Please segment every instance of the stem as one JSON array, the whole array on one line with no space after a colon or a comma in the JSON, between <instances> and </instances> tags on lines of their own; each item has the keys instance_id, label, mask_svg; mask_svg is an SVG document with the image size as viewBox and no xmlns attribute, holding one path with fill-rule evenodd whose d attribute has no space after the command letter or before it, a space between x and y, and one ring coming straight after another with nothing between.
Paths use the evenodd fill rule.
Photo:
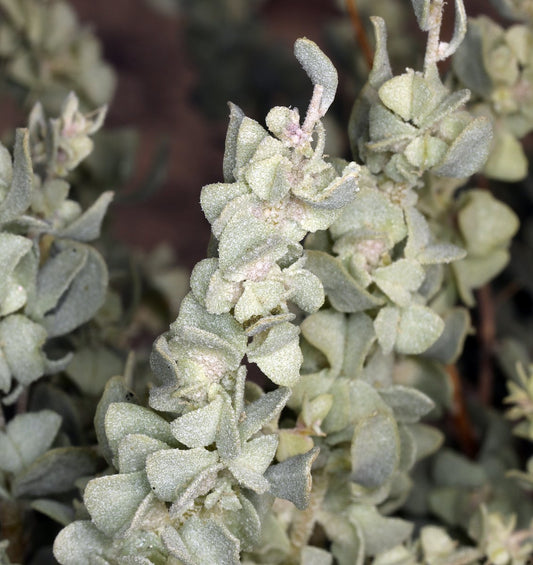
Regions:
<instances>
[{"instance_id":1,"label":"stem","mask_svg":"<svg viewBox=\"0 0 533 565\"><path fill-rule=\"evenodd\" d=\"M304 122L302 126L302 131L309 137L312 133L315 125L323 115L320 107L324 89L320 84L316 84L314 88L312 98L309 105Z\"/></svg>"},{"instance_id":2,"label":"stem","mask_svg":"<svg viewBox=\"0 0 533 565\"><path fill-rule=\"evenodd\" d=\"M347 0L346 4L355 32L357 41L366 61L368 68L371 69L373 65L373 52L371 47L358 10L356 0Z\"/></svg>"},{"instance_id":3,"label":"stem","mask_svg":"<svg viewBox=\"0 0 533 565\"><path fill-rule=\"evenodd\" d=\"M295 556L299 556L302 548L306 545L312 534L315 525L317 512L322 505L328 486L328 481L326 476L320 472L313 475L313 482L309 504L306 510L298 511L293 520L290 538Z\"/></svg>"},{"instance_id":4,"label":"stem","mask_svg":"<svg viewBox=\"0 0 533 565\"><path fill-rule=\"evenodd\" d=\"M439 54L440 36L442 21L444 4L444 0L434 0L429 9L429 23L428 36L424 64L424 71L427 73L430 69L436 65L439 60Z\"/></svg>"},{"instance_id":5,"label":"stem","mask_svg":"<svg viewBox=\"0 0 533 565\"><path fill-rule=\"evenodd\" d=\"M477 450L477 444L473 427L468 414L465 401L461 378L456 365L448 365L446 368L452 382L453 390L453 397L452 420L456 433L456 437L462 452L470 457L474 456Z\"/></svg>"},{"instance_id":6,"label":"stem","mask_svg":"<svg viewBox=\"0 0 533 565\"><path fill-rule=\"evenodd\" d=\"M17 415L26 413L28 409L28 404L29 398L28 387L25 387L24 389L18 398L16 406L16 413Z\"/></svg>"},{"instance_id":7,"label":"stem","mask_svg":"<svg viewBox=\"0 0 533 565\"><path fill-rule=\"evenodd\" d=\"M480 317L479 330L480 352L480 365L478 390L480 398L484 405L489 405L492 399L493 389L494 373L492 363L492 358L495 345L495 325L494 318L495 316L493 294L490 285L484 285L478 292L479 309Z\"/></svg>"},{"instance_id":8,"label":"stem","mask_svg":"<svg viewBox=\"0 0 533 565\"><path fill-rule=\"evenodd\" d=\"M28 538L29 534L25 531L24 524L24 517L25 511L23 506L19 502L12 500L0 500L0 527L1 525L0 538L9 540L9 545L7 549L7 553L11 561L19 563L23 563L25 558L26 549L28 546Z\"/></svg>"}]
</instances>

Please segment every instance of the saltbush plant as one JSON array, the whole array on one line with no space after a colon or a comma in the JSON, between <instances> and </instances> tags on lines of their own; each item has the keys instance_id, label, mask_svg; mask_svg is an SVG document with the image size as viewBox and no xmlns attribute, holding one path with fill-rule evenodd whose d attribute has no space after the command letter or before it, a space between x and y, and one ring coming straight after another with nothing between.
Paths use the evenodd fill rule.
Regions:
<instances>
[{"instance_id":1,"label":"saltbush plant","mask_svg":"<svg viewBox=\"0 0 533 565\"><path fill-rule=\"evenodd\" d=\"M468 23L462 0L455 0L455 26L449 42L440 39L445 0L412 0L413 15L428 38L421 68L395 73L389 57L386 20L372 17L375 45L371 70L346 123L352 159L327 153L325 117L338 89L337 70L318 45L305 38L296 40L293 53L314 87L306 111L279 106L269 109L263 126L231 102L221 181L201 188L201 206L213 232L206 258L195 265L176 320L153 344L149 373L133 367L132 357L115 371L127 318L116 291L107 287L113 257L93 247L113 194L105 190L85 209L70 193L70 182L78 183L76 194L83 194L84 168L103 124L106 109L84 110L109 99L115 81L90 33L78 34L76 18L66 3L0 0L2 79L25 99L44 98L31 109L28 127L17 131L11 150L0 145L0 392L3 406L0 436L0 563L59 563L63 565L237 565L471 564L527 565L533 556L533 379L527 341L500 340L501 375L508 375L506 406L487 390L486 366L480 363L479 393L466 398L471 359L461 362L475 307L482 335L491 298L489 284L510 263L510 242L519 230L518 214L491 191L491 180L514 182L528 175L527 153L520 141L533 128L532 11L529 1L494 1L505 17L520 20L506 28L484 16ZM58 535L38 532L42 515L62 525ZM64 56L72 73L47 73ZM451 59L448 74L442 78L438 63ZM65 95L60 109L55 102L64 89L82 91Z\"/></svg>"}]
</instances>

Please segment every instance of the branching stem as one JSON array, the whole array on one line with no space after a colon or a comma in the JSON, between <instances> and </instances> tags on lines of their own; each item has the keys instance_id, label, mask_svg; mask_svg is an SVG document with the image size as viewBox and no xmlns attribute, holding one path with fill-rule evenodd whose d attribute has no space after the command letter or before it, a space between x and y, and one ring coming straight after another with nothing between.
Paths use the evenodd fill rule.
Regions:
<instances>
[{"instance_id":1,"label":"branching stem","mask_svg":"<svg viewBox=\"0 0 533 565\"><path fill-rule=\"evenodd\" d=\"M424 71L427 73L431 68L435 66L440 59L439 55L440 47L440 37L444 5L444 0L434 0L431 4L429 10L429 23L428 36L424 64Z\"/></svg>"},{"instance_id":2,"label":"branching stem","mask_svg":"<svg viewBox=\"0 0 533 565\"><path fill-rule=\"evenodd\" d=\"M356 34L356 39L362 52L369 69L371 69L373 65L373 52L360 16L356 0L347 0L346 4L349 15Z\"/></svg>"}]
</instances>

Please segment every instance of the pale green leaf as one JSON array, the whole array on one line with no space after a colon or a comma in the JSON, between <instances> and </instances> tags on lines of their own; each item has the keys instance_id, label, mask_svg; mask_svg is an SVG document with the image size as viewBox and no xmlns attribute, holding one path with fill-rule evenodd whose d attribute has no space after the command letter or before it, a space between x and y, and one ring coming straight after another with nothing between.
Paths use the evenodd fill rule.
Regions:
<instances>
[{"instance_id":1,"label":"pale green leaf","mask_svg":"<svg viewBox=\"0 0 533 565\"><path fill-rule=\"evenodd\" d=\"M29 135L28 130L22 129L17 129L14 150L14 161L11 185L9 191L0 203L0 224L15 220L26 211L31 202L33 186L33 171L30 154L29 139Z\"/></svg>"},{"instance_id":2,"label":"pale green leaf","mask_svg":"<svg viewBox=\"0 0 533 565\"><path fill-rule=\"evenodd\" d=\"M70 524L59 533L54 542L54 556L61 565L88 565L87 555L99 556L103 555L106 547L111 541L90 521L77 521Z\"/></svg>"},{"instance_id":3,"label":"pale green leaf","mask_svg":"<svg viewBox=\"0 0 533 565\"><path fill-rule=\"evenodd\" d=\"M8 424L5 432L0 432L0 468L11 473L16 473L30 465L33 461L46 452L54 440L61 425L61 417L50 410L44 410L39 412L22 414L15 417Z\"/></svg>"},{"instance_id":4,"label":"pale green leaf","mask_svg":"<svg viewBox=\"0 0 533 565\"><path fill-rule=\"evenodd\" d=\"M381 486L390 478L398 466L400 445L398 431L394 418L389 414L378 413L361 420L356 424L351 445L351 459L352 467L351 480L367 488L373 489Z\"/></svg>"},{"instance_id":5,"label":"pale green leaf","mask_svg":"<svg viewBox=\"0 0 533 565\"><path fill-rule=\"evenodd\" d=\"M146 474L155 495L161 500L171 502L175 500L181 492L193 481L197 474L218 462L218 456L216 452L210 452L203 448L196 448L188 450L172 449L163 450L150 454L146 461Z\"/></svg>"},{"instance_id":6,"label":"pale green leaf","mask_svg":"<svg viewBox=\"0 0 533 565\"><path fill-rule=\"evenodd\" d=\"M235 180L234 171L236 163L237 143L239 128L245 116L242 110L236 105L230 102L229 101L230 115L229 122L227 130L223 163L223 173L225 182L229 183Z\"/></svg>"},{"instance_id":7,"label":"pale green leaf","mask_svg":"<svg viewBox=\"0 0 533 565\"><path fill-rule=\"evenodd\" d=\"M393 411L395 417L398 422L407 423L414 423L427 414L434 408L434 402L427 396L414 388L400 385L395 385L379 391L382 398Z\"/></svg>"},{"instance_id":8,"label":"pale green leaf","mask_svg":"<svg viewBox=\"0 0 533 565\"><path fill-rule=\"evenodd\" d=\"M73 222L60 232L60 236L64 238L68 238L79 241L84 242L92 241L100 236L101 226L103 219L114 196L114 192L107 191L102 193L89 209L88 209Z\"/></svg>"},{"instance_id":9,"label":"pale green leaf","mask_svg":"<svg viewBox=\"0 0 533 565\"><path fill-rule=\"evenodd\" d=\"M111 536L124 531L130 524L137 509L143 500L150 492L150 486L143 471L133 473L110 475L97 478L90 481L84 491L84 502L93 522L102 533Z\"/></svg>"},{"instance_id":10,"label":"pale green leaf","mask_svg":"<svg viewBox=\"0 0 533 565\"><path fill-rule=\"evenodd\" d=\"M313 84L322 86L324 90L322 96L320 107L322 115L324 115L334 99L338 82L337 71L329 59L320 49L315 43L307 39L300 38L295 42L294 51L296 57L304 69Z\"/></svg>"},{"instance_id":11,"label":"pale green leaf","mask_svg":"<svg viewBox=\"0 0 533 565\"><path fill-rule=\"evenodd\" d=\"M124 402L112 402L108 407L105 417L105 433L111 449L116 456L119 444L122 439L130 434L143 434L172 445L175 441L171 432L170 424L155 412L147 408Z\"/></svg>"},{"instance_id":12,"label":"pale green leaf","mask_svg":"<svg viewBox=\"0 0 533 565\"><path fill-rule=\"evenodd\" d=\"M312 484L311 473L311 469L312 465L320 452L317 447L304 454L297 455L275 465L271 465L265 472L265 476L268 480L270 484L270 491L274 496L291 501L298 509L303 510L309 505Z\"/></svg>"},{"instance_id":13,"label":"pale green leaf","mask_svg":"<svg viewBox=\"0 0 533 565\"><path fill-rule=\"evenodd\" d=\"M164 442L142 434L129 434L122 439L118 445L118 453L117 460L119 473L131 473L144 470L147 456L153 452L162 450L168 447Z\"/></svg>"},{"instance_id":14,"label":"pale green leaf","mask_svg":"<svg viewBox=\"0 0 533 565\"><path fill-rule=\"evenodd\" d=\"M242 421L239 425L239 430L242 440L246 440L256 433L265 425L277 417L285 405L291 393L290 389L285 387L280 387L274 391L264 394L257 400L245 406L245 415Z\"/></svg>"},{"instance_id":15,"label":"pale green leaf","mask_svg":"<svg viewBox=\"0 0 533 565\"><path fill-rule=\"evenodd\" d=\"M306 264L307 268L317 276L322 283L325 292L331 304L337 311L344 312L357 312L373 308L381 304L381 300L373 296L362 287L350 274L339 260L325 252L310 250L306 253L308 258Z\"/></svg>"},{"instance_id":16,"label":"pale green leaf","mask_svg":"<svg viewBox=\"0 0 533 565\"><path fill-rule=\"evenodd\" d=\"M12 486L14 495L20 497L53 495L73 490L77 479L94 475L101 467L101 461L93 449L81 447L64 447L50 450L35 460L28 468L17 474Z\"/></svg>"},{"instance_id":17,"label":"pale green leaf","mask_svg":"<svg viewBox=\"0 0 533 565\"><path fill-rule=\"evenodd\" d=\"M88 255L87 260L80 272L76 276L56 308L45 316L44 323L51 338L73 330L93 317L96 312L104 303L107 289L108 275L106 264L101 255L93 248L87 247Z\"/></svg>"},{"instance_id":18,"label":"pale green leaf","mask_svg":"<svg viewBox=\"0 0 533 565\"><path fill-rule=\"evenodd\" d=\"M217 396L212 402L201 408L189 412L178 418L171 423L171 431L175 438L183 444L189 447L205 447L214 443L222 410L223 400L221 396Z\"/></svg>"},{"instance_id":19,"label":"pale green leaf","mask_svg":"<svg viewBox=\"0 0 533 565\"><path fill-rule=\"evenodd\" d=\"M300 367L303 359L299 344L299 329L288 322L284 322L256 336L248 348L247 356L249 361L256 364L275 384L282 386L291 386L298 380Z\"/></svg>"},{"instance_id":20,"label":"pale green leaf","mask_svg":"<svg viewBox=\"0 0 533 565\"><path fill-rule=\"evenodd\" d=\"M396 349L399 353L410 354L418 354L422 353L435 343L442 333L444 329L444 322L441 317L428 307L416 304L413 304L401 312L396 341Z\"/></svg>"},{"instance_id":21,"label":"pale green leaf","mask_svg":"<svg viewBox=\"0 0 533 565\"><path fill-rule=\"evenodd\" d=\"M486 161L490 151L492 136L492 126L490 121L484 117L479 117L472 120L454 140L445 156L443 160L437 167L433 169L433 173L439 176L458 178L465 178L470 176L479 171Z\"/></svg>"}]
</instances>

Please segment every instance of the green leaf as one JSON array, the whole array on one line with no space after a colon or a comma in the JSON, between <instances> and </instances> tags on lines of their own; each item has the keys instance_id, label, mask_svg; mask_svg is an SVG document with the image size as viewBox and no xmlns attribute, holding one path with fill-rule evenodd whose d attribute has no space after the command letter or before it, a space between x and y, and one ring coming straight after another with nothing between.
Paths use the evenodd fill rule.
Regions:
<instances>
[{"instance_id":1,"label":"green leaf","mask_svg":"<svg viewBox=\"0 0 533 565\"><path fill-rule=\"evenodd\" d=\"M30 156L29 137L29 132L25 129L17 129L14 150L14 161L11 185L9 191L0 204L0 224L9 222L15 220L26 211L31 202L33 186L33 169Z\"/></svg>"},{"instance_id":2,"label":"green leaf","mask_svg":"<svg viewBox=\"0 0 533 565\"><path fill-rule=\"evenodd\" d=\"M17 310L23 306L27 299L28 291L22 283L17 267L24 257L32 249L32 241L28 238L9 233L0 233L0 272L2 272L2 276L0 280L0 315L5 316Z\"/></svg>"},{"instance_id":3,"label":"green leaf","mask_svg":"<svg viewBox=\"0 0 533 565\"><path fill-rule=\"evenodd\" d=\"M479 171L486 161L490 151L492 136L492 126L489 120L484 117L479 117L472 120L454 140L450 146L443 160L438 166L433 169L433 173L439 176L458 178L465 178L470 176Z\"/></svg>"},{"instance_id":4,"label":"green leaf","mask_svg":"<svg viewBox=\"0 0 533 565\"><path fill-rule=\"evenodd\" d=\"M370 86L374 88L379 88L383 82L393 77L387 49L387 31L385 21L379 17L373 16L370 19L374 29L375 39L375 50L372 67L368 81Z\"/></svg>"},{"instance_id":5,"label":"green leaf","mask_svg":"<svg viewBox=\"0 0 533 565\"><path fill-rule=\"evenodd\" d=\"M146 461L146 473L154 494L161 500L173 502L178 496L194 479L200 472L218 463L218 456L216 452L210 452L203 448L194 448L189 450L169 449L158 451L149 455Z\"/></svg>"},{"instance_id":6,"label":"green leaf","mask_svg":"<svg viewBox=\"0 0 533 565\"><path fill-rule=\"evenodd\" d=\"M495 132L495 136L491 150L483 171L484 174L490 178L507 182L517 182L525 179L528 173L529 163L521 142L509 132L500 127Z\"/></svg>"},{"instance_id":7,"label":"green leaf","mask_svg":"<svg viewBox=\"0 0 533 565\"><path fill-rule=\"evenodd\" d=\"M101 255L91 247L87 246L87 260L64 295L56 308L45 316L44 324L51 338L71 331L90 319L104 303L107 289L108 275L106 264Z\"/></svg>"},{"instance_id":8,"label":"green leaf","mask_svg":"<svg viewBox=\"0 0 533 565\"><path fill-rule=\"evenodd\" d=\"M447 364L454 363L463 351L464 342L470 330L471 326L469 311L464 308L454 308L445 314L444 319L445 326L441 335L435 343L422 354L425 356Z\"/></svg>"},{"instance_id":9,"label":"green leaf","mask_svg":"<svg viewBox=\"0 0 533 565\"><path fill-rule=\"evenodd\" d=\"M278 444L278 438L276 434L260 436L245 443L241 454L237 457L229 462L228 468L239 483L243 486L261 494L267 491L269 487L268 481L263 476L263 474L269 466L275 455Z\"/></svg>"},{"instance_id":10,"label":"green leaf","mask_svg":"<svg viewBox=\"0 0 533 565\"><path fill-rule=\"evenodd\" d=\"M9 422L5 432L0 432L0 468L11 473L17 473L31 464L40 456L47 451L54 440L61 425L61 416L49 410L44 410L36 413L29 413L18 415Z\"/></svg>"},{"instance_id":11,"label":"green leaf","mask_svg":"<svg viewBox=\"0 0 533 565\"><path fill-rule=\"evenodd\" d=\"M302 549L301 555L302 557L302 563L305 563L307 565L332 565L333 561L333 557L328 551L312 546L307 546Z\"/></svg>"},{"instance_id":12,"label":"green leaf","mask_svg":"<svg viewBox=\"0 0 533 565\"><path fill-rule=\"evenodd\" d=\"M297 59L302 66L313 84L323 86L323 92L320 107L321 114L324 115L334 99L338 82L337 71L329 59L320 49L315 43L307 39L300 38L295 42L294 53Z\"/></svg>"},{"instance_id":13,"label":"green leaf","mask_svg":"<svg viewBox=\"0 0 533 565\"><path fill-rule=\"evenodd\" d=\"M411 301L411 293L417 290L425 279L425 272L421 265L416 261L411 259L399 259L388 266L375 269L373 273L374 280L378 287L392 300L397 304L401 306L408 306Z\"/></svg>"},{"instance_id":14,"label":"green leaf","mask_svg":"<svg viewBox=\"0 0 533 565\"><path fill-rule=\"evenodd\" d=\"M398 205L393 203L385 193L375 188L361 187L353 201L347 205L342 214L331 227L331 233L335 239L349 232L359 230L369 233L382 233L387 234L387 238L393 244L397 243L407 236L407 231L402 208Z\"/></svg>"},{"instance_id":15,"label":"green leaf","mask_svg":"<svg viewBox=\"0 0 533 565\"><path fill-rule=\"evenodd\" d=\"M466 241L467 248L469 255L486 256L495 248L508 245L511 239L516 233L519 227L519 219L510 207L494 198L487 190L470 190L461 204L461 208L458 215L458 221L461 232Z\"/></svg>"},{"instance_id":16,"label":"green leaf","mask_svg":"<svg viewBox=\"0 0 533 565\"><path fill-rule=\"evenodd\" d=\"M229 101L230 117L226 136L224 157L223 162L223 173L225 182L229 183L235 181L234 172L236 163L237 143L238 135L241 124L245 116L242 110L236 105L230 102Z\"/></svg>"},{"instance_id":17,"label":"green leaf","mask_svg":"<svg viewBox=\"0 0 533 565\"><path fill-rule=\"evenodd\" d=\"M238 417L234 410L228 397L226 397L223 404L220 417L219 424L216 434L216 446L220 457L227 462L229 460L233 460L241 454L241 441L238 429L237 420Z\"/></svg>"},{"instance_id":18,"label":"green leaf","mask_svg":"<svg viewBox=\"0 0 533 565\"><path fill-rule=\"evenodd\" d=\"M424 31L428 31L430 22L429 21L430 10L431 0L411 0L413 7L420 29Z\"/></svg>"},{"instance_id":19,"label":"green leaf","mask_svg":"<svg viewBox=\"0 0 533 565\"><path fill-rule=\"evenodd\" d=\"M61 242L53 249L53 253L40 269L37 278L37 285L35 297L28 306L28 313L38 319L42 319L45 315L57 305L61 297L67 290L75 278L83 268L88 258L88 246L66 242Z\"/></svg>"},{"instance_id":20,"label":"green leaf","mask_svg":"<svg viewBox=\"0 0 533 565\"><path fill-rule=\"evenodd\" d=\"M398 422L407 423L414 423L427 414L433 409L434 403L428 396L412 387L407 387L399 385L394 386L380 390L379 393L388 406L392 408L395 417Z\"/></svg>"},{"instance_id":21,"label":"green leaf","mask_svg":"<svg viewBox=\"0 0 533 565\"><path fill-rule=\"evenodd\" d=\"M206 185L202 189L200 199L202 209L208 221L212 224L219 218L228 204L239 197L249 193L249 187L243 182L235 182L231 183L218 183Z\"/></svg>"},{"instance_id":22,"label":"green leaf","mask_svg":"<svg viewBox=\"0 0 533 565\"><path fill-rule=\"evenodd\" d=\"M109 206L115 194L109 190L101 194L91 207L58 234L63 238L69 238L77 241L84 242L92 241L100 236L101 224Z\"/></svg>"},{"instance_id":23,"label":"green leaf","mask_svg":"<svg viewBox=\"0 0 533 565\"><path fill-rule=\"evenodd\" d=\"M401 312L396 341L396 349L399 353L408 354L418 354L422 353L435 343L442 333L444 329L444 322L441 317L428 307L416 304L413 304Z\"/></svg>"},{"instance_id":24,"label":"green leaf","mask_svg":"<svg viewBox=\"0 0 533 565\"><path fill-rule=\"evenodd\" d=\"M61 530L54 542L54 556L61 565L87 565L87 552L90 547L90 554L96 557L103 555L105 548L110 542L106 536L96 528L96 526L90 521L76 521Z\"/></svg>"},{"instance_id":25,"label":"green leaf","mask_svg":"<svg viewBox=\"0 0 533 565\"><path fill-rule=\"evenodd\" d=\"M108 464L112 465L113 456L113 452L109 444L105 429L105 419L109 406L113 403L126 402L134 400L134 395L126 386L124 378L116 375L109 380L104 390L101 398L97 406L94 419L94 426L99 447Z\"/></svg>"},{"instance_id":26,"label":"green leaf","mask_svg":"<svg viewBox=\"0 0 533 565\"><path fill-rule=\"evenodd\" d=\"M221 524L212 520L201 520L195 517L191 517L179 531L190 553L194 558L191 565L202 565L210 563L214 564L235 565L239 565L240 561L239 556L240 545L238 540Z\"/></svg>"},{"instance_id":27,"label":"green leaf","mask_svg":"<svg viewBox=\"0 0 533 565\"><path fill-rule=\"evenodd\" d=\"M443 449L435 457L433 468L433 476L437 485L442 486L456 486L474 488L478 488L484 485L488 481L487 471L477 462L471 461L464 456L449 449Z\"/></svg>"},{"instance_id":28,"label":"green leaf","mask_svg":"<svg viewBox=\"0 0 533 565\"><path fill-rule=\"evenodd\" d=\"M85 395L97 397L102 394L103 389L111 377L118 375L122 372L124 365L123 360L115 353L104 346L97 347L91 347L87 346L76 349L66 370L67 374L76 384Z\"/></svg>"},{"instance_id":29,"label":"green leaf","mask_svg":"<svg viewBox=\"0 0 533 565\"><path fill-rule=\"evenodd\" d=\"M256 433L264 426L271 421L276 419L285 405L291 393L290 389L285 387L280 387L274 391L264 394L257 400L245 406L245 415L242 421L239 425L239 430L242 440L247 440Z\"/></svg>"},{"instance_id":30,"label":"green leaf","mask_svg":"<svg viewBox=\"0 0 533 565\"><path fill-rule=\"evenodd\" d=\"M266 470L265 475L270 484L270 492L276 497L291 501L298 509L303 510L308 506L310 500L311 486L311 469L312 465L319 453L318 447L311 450L304 454L294 456L276 465L272 465Z\"/></svg>"},{"instance_id":31,"label":"green leaf","mask_svg":"<svg viewBox=\"0 0 533 565\"><path fill-rule=\"evenodd\" d=\"M165 449L168 447L165 443L161 441L142 434L129 434L122 439L118 445L118 454L117 458L118 464L118 469L120 473L131 473L144 470L147 456L151 453Z\"/></svg>"},{"instance_id":32,"label":"green leaf","mask_svg":"<svg viewBox=\"0 0 533 565\"><path fill-rule=\"evenodd\" d=\"M109 443L110 448L116 456L120 441L129 434L142 434L172 445L175 441L171 432L170 424L152 410L141 406L124 402L112 402L108 407L105 417L105 434Z\"/></svg>"},{"instance_id":33,"label":"green leaf","mask_svg":"<svg viewBox=\"0 0 533 565\"><path fill-rule=\"evenodd\" d=\"M28 468L17 474L12 488L15 496L23 497L34 496L44 496L66 492L75 488L75 481L80 478L93 475L102 468L100 459L92 449L80 447L65 447L50 450L35 460Z\"/></svg>"},{"instance_id":34,"label":"green leaf","mask_svg":"<svg viewBox=\"0 0 533 565\"><path fill-rule=\"evenodd\" d=\"M128 528L136 511L143 500L150 492L150 486L143 471L133 473L110 475L91 480L87 485L84 492L84 503L94 523L100 531L107 535L112 536L119 534Z\"/></svg>"},{"instance_id":35,"label":"green leaf","mask_svg":"<svg viewBox=\"0 0 533 565\"><path fill-rule=\"evenodd\" d=\"M332 309L326 309L318 312L306 318L301 325L301 331L306 340L324 354L331 368L331 374L335 376L339 375L342 366L346 336L346 319L343 314Z\"/></svg>"},{"instance_id":36,"label":"green leaf","mask_svg":"<svg viewBox=\"0 0 533 565\"><path fill-rule=\"evenodd\" d=\"M387 354L392 351L396 342L398 336L401 313L398 307L387 306L380 309L378 314L374 321L374 329L379 343L384 353Z\"/></svg>"},{"instance_id":37,"label":"green leaf","mask_svg":"<svg viewBox=\"0 0 533 565\"><path fill-rule=\"evenodd\" d=\"M251 189L257 197L264 201L273 202L277 202L287 195L291 188L289 181L289 177L291 170L291 162L286 158L281 155L276 155L272 157L258 161L252 161L246 170L245 175L246 180Z\"/></svg>"},{"instance_id":38,"label":"green leaf","mask_svg":"<svg viewBox=\"0 0 533 565\"><path fill-rule=\"evenodd\" d=\"M413 425L407 426L415 441L416 445L416 453L417 461L434 453L443 445L445 438L443 433L434 427L418 423Z\"/></svg>"},{"instance_id":39,"label":"green leaf","mask_svg":"<svg viewBox=\"0 0 533 565\"><path fill-rule=\"evenodd\" d=\"M331 304L337 311L344 312L360 312L380 305L383 301L373 296L362 287L350 274L339 260L324 252L320 251L308 250L307 255L308 259L306 264L307 268L317 276L322 283L325 292Z\"/></svg>"},{"instance_id":40,"label":"green leaf","mask_svg":"<svg viewBox=\"0 0 533 565\"><path fill-rule=\"evenodd\" d=\"M390 549L406 540L413 530L413 525L406 521L396 518L390 518L381 516L376 508L362 504L352 504L349 509L349 517L351 522L356 524L361 530L365 546L365 555L372 556Z\"/></svg>"},{"instance_id":41,"label":"green leaf","mask_svg":"<svg viewBox=\"0 0 533 565\"><path fill-rule=\"evenodd\" d=\"M300 368L303 359L299 344L299 328L287 322L284 322L256 336L248 348L247 356L249 362L256 363L263 373L278 386L291 386L298 380Z\"/></svg>"},{"instance_id":42,"label":"green leaf","mask_svg":"<svg viewBox=\"0 0 533 565\"><path fill-rule=\"evenodd\" d=\"M223 400L221 396L217 396L212 402L201 408L188 412L171 423L171 431L175 438L183 444L189 447L206 447L211 444L214 443L222 410Z\"/></svg>"},{"instance_id":43,"label":"green leaf","mask_svg":"<svg viewBox=\"0 0 533 565\"><path fill-rule=\"evenodd\" d=\"M474 306L475 300L471 290L480 287L487 283L503 270L509 261L510 255L508 251L504 249L494 249L488 256L482 257L469 257L453 264L453 268L459 291L462 299L468 307Z\"/></svg>"},{"instance_id":44,"label":"green leaf","mask_svg":"<svg viewBox=\"0 0 533 565\"><path fill-rule=\"evenodd\" d=\"M356 423L351 444L351 459L352 467L351 480L370 489L378 488L388 481L397 468L399 462L400 446L398 431L394 418L389 414L383 414L377 413Z\"/></svg>"},{"instance_id":45,"label":"green leaf","mask_svg":"<svg viewBox=\"0 0 533 565\"><path fill-rule=\"evenodd\" d=\"M54 500L46 499L38 499L31 502L31 508L47 516L53 520L64 526L66 526L74 520L74 509L69 505L58 502Z\"/></svg>"},{"instance_id":46,"label":"green leaf","mask_svg":"<svg viewBox=\"0 0 533 565\"><path fill-rule=\"evenodd\" d=\"M290 270L284 271L285 277L285 284L290 285L290 300L296 304L300 308L306 312L311 313L317 311L322 305L325 299L323 286L319 278L307 269L298 269L294 271Z\"/></svg>"},{"instance_id":47,"label":"green leaf","mask_svg":"<svg viewBox=\"0 0 533 565\"><path fill-rule=\"evenodd\" d=\"M410 69L406 73L392 78L383 84L379 89L378 93L379 97L385 106L401 117L403 120L408 121L412 119L412 108L414 71Z\"/></svg>"},{"instance_id":48,"label":"green leaf","mask_svg":"<svg viewBox=\"0 0 533 565\"><path fill-rule=\"evenodd\" d=\"M344 356L342 372L345 376L355 379L360 377L365 361L370 350L376 339L373 323L371 318L365 314L361 313L348 315Z\"/></svg>"},{"instance_id":49,"label":"green leaf","mask_svg":"<svg viewBox=\"0 0 533 565\"><path fill-rule=\"evenodd\" d=\"M268 134L266 130L257 122L245 116L240 122L240 126L238 131L235 155L235 164L233 172L234 176L239 177L239 172L240 168L246 166L252 157L260 143Z\"/></svg>"},{"instance_id":50,"label":"green leaf","mask_svg":"<svg viewBox=\"0 0 533 565\"><path fill-rule=\"evenodd\" d=\"M44 354L42 348L47 337L47 332L43 327L20 314L13 314L0 321L0 358L3 356L12 375L23 385L27 385L41 377L45 371L46 366Z\"/></svg>"}]
</instances>

